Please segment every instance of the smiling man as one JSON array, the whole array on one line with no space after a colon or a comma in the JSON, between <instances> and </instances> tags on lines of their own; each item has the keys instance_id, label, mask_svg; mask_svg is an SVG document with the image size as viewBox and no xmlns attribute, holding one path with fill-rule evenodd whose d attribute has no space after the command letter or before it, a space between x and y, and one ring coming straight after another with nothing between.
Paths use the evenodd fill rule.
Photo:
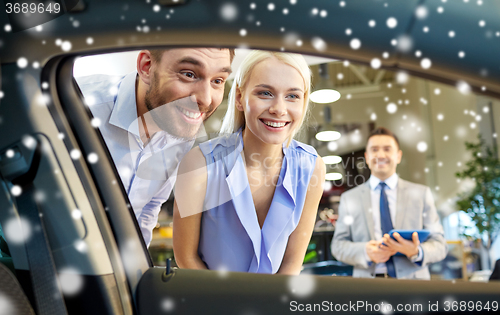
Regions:
<instances>
[{"instance_id":1,"label":"smiling man","mask_svg":"<svg viewBox=\"0 0 500 315\"><path fill-rule=\"evenodd\" d=\"M196 137L202 133L203 122L211 116L223 100L225 82L231 72L231 63L234 56L234 50L214 48L188 48L186 49L152 50L140 51L137 58L137 70L121 78L115 78L104 75L96 75L77 79L79 86L94 117L95 124L99 129L106 143L127 193L147 246L151 243L153 229L156 225L161 206L168 198L175 183L178 165L183 156L190 150Z\"/></svg>"},{"instance_id":2,"label":"smiling man","mask_svg":"<svg viewBox=\"0 0 500 315\"><path fill-rule=\"evenodd\" d=\"M381 127L373 131L368 139L365 155L366 162L371 171L371 177L366 183L342 194L339 207L339 215L331 247L333 255L340 261L354 266L353 277L386 277L410 279L430 279L428 264L436 262L445 258L447 250L442 226L439 219L431 192L428 187L403 180L396 174L396 169L402 158L402 154L397 137L388 129ZM412 240L403 239L399 234L395 233L395 241L387 234L391 229L406 230L416 230L425 229L431 232L429 238L420 244L417 233L412 233Z\"/></svg>"}]
</instances>

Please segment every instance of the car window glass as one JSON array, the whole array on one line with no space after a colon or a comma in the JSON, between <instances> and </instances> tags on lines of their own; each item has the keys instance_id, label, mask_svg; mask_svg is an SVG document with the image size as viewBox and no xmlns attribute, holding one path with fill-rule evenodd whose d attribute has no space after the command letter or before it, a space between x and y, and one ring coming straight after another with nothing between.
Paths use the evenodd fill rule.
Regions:
<instances>
[{"instance_id":1,"label":"car window glass","mask_svg":"<svg viewBox=\"0 0 500 315\"><path fill-rule=\"evenodd\" d=\"M315 57L307 57L313 76L313 90L334 89L340 93L340 98L334 102L317 100L311 103L310 116L296 139L313 146L328 166L323 198L319 207L316 228L304 262L311 264L334 260L329 249L341 193L366 182L370 175L364 156L367 138L371 131L380 126L388 128L398 136L403 156L397 171L400 178L430 187L451 250L444 262L430 268L434 279L462 278L462 262L469 261L469 273L486 263L478 255L466 254L467 251L478 252L480 244L472 241L457 246L453 241L478 239L480 235L475 225L478 220L457 206L457 201L478 184L472 176L456 176L474 163L480 164L477 154L467 143L478 143L480 136L484 143L479 155L487 155L487 146L498 157L500 121L500 101L485 95L480 87L472 87L463 82L452 86L416 77L404 71L392 71L346 61ZM108 147L115 145L105 139L114 131L103 126L110 123L127 131L130 135L123 145L131 150L119 153L118 159L142 159L138 169L126 169L125 164L117 165L122 183L129 194L143 186L137 182L131 187L131 183L137 180L158 181L158 189L172 171L166 166L165 156L151 151L144 158L137 133L138 115L133 106L120 118L113 116L117 99L136 96L130 90L126 93L120 90L121 81L131 74L135 78L137 51L79 58L74 65L74 76L84 96L84 102L94 116L92 124L100 130ZM149 250L156 264L161 265L172 256L172 219L173 197L169 197L163 205L153 232ZM227 95L233 79L230 75L225 86L224 99L219 107L204 124L205 133L197 142L215 137L220 129L223 117L227 109ZM232 72L234 73L247 51L237 49ZM349 274L349 269L339 265L338 274ZM172 155L177 159L185 148L179 143L179 153ZM339 132L321 139L327 130ZM480 206L468 212L482 212ZM482 170L488 174L488 166ZM493 247L500 248L498 241ZM133 208L136 214L141 210Z\"/></svg>"}]
</instances>

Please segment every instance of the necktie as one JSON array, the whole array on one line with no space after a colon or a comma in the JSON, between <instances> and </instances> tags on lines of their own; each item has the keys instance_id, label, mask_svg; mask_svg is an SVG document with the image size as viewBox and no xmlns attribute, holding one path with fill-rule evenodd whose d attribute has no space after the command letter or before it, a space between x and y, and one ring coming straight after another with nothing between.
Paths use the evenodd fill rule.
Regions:
<instances>
[{"instance_id":1,"label":"necktie","mask_svg":"<svg viewBox=\"0 0 500 315\"><path fill-rule=\"evenodd\" d=\"M380 212L381 226L382 234L390 233L388 232L393 229L393 227L389 207L387 196L385 190L387 186L385 182L380 182L379 186L380 186L381 190L380 197ZM387 270L387 274L391 277L396 277L395 269L394 267L393 256L386 262Z\"/></svg>"}]
</instances>

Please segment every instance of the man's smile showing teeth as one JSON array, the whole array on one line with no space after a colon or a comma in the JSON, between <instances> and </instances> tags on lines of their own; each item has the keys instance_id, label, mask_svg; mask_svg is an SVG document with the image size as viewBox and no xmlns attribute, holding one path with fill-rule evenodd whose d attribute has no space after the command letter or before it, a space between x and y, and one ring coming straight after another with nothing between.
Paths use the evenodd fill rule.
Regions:
<instances>
[{"instance_id":1,"label":"man's smile showing teeth","mask_svg":"<svg viewBox=\"0 0 500 315\"><path fill-rule=\"evenodd\" d=\"M188 111L182 108L179 108L180 111L186 116L192 119L197 119L203 114L199 112L194 112Z\"/></svg>"}]
</instances>

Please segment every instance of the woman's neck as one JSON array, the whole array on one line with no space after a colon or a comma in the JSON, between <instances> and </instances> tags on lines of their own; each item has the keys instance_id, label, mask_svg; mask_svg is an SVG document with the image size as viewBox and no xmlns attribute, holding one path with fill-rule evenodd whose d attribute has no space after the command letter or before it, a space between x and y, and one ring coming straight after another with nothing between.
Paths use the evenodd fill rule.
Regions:
<instances>
[{"instance_id":1,"label":"woman's neck","mask_svg":"<svg viewBox=\"0 0 500 315\"><path fill-rule=\"evenodd\" d=\"M280 167L283 156L282 144L268 144L263 142L246 129L244 128L242 137L243 139L244 154L245 160L247 167L254 168L260 168L264 169L271 168L279 163Z\"/></svg>"}]
</instances>

